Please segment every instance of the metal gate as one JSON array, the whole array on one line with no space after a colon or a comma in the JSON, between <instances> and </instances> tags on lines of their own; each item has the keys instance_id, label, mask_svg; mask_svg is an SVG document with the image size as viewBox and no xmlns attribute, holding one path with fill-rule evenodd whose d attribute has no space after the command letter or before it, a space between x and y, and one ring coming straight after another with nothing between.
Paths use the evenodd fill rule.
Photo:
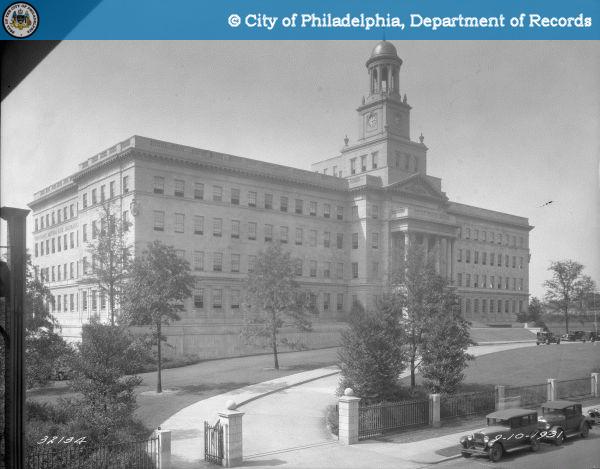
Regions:
<instances>
[{"instance_id":1,"label":"metal gate","mask_svg":"<svg viewBox=\"0 0 600 469\"><path fill-rule=\"evenodd\" d=\"M223 458L223 428L219 421L216 422L214 426L210 426L205 420L204 425L204 459L209 462L221 465Z\"/></svg>"},{"instance_id":2,"label":"metal gate","mask_svg":"<svg viewBox=\"0 0 600 469\"><path fill-rule=\"evenodd\" d=\"M359 440L365 439L380 435L387 431L396 430L428 425L430 414L430 400L416 400L414 401L406 401L378 404L366 406L359 406Z\"/></svg>"}]
</instances>

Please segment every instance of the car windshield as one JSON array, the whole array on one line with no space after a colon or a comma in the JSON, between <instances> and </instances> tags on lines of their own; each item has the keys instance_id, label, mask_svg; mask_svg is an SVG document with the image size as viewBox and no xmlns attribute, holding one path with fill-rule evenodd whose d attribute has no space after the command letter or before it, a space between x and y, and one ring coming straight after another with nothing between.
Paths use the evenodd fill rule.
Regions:
<instances>
[{"instance_id":1,"label":"car windshield","mask_svg":"<svg viewBox=\"0 0 600 469\"><path fill-rule=\"evenodd\" d=\"M562 415L564 414L563 410L559 409L556 409L542 408L542 413L545 415L551 415L549 416L556 415Z\"/></svg>"},{"instance_id":2,"label":"car windshield","mask_svg":"<svg viewBox=\"0 0 600 469\"><path fill-rule=\"evenodd\" d=\"M510 421L506 419L494 418L488 418L487 421L487 425L490 426L498 425L499 426L510 426L509 422Z\"/></svg>"}]
</instances>

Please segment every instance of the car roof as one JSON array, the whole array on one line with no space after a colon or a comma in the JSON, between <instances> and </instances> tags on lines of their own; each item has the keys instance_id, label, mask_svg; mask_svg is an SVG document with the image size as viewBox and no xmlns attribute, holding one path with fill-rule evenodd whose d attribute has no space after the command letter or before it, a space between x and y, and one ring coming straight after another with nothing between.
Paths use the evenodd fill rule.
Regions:
<instances>
[{"instance_id":1,"label":"car roof","mask_svg":"<svg viewBox=\"0 0 600 469\"><path fill-rule=\"evenodd\" d=\"M511 409L506 409L498 411L491 413L486 416L488 418L509 419L515 417L537 413L535 410L526 409L518 408L509 408Z\"/></svg>"},{"instance_id":2,"label":"car roof","mask_svg":"<svg viewBox=\"0 0 600 469\"><path fill-rule=\"evenodd\" d=\"M578 403L572 401L562 400L557 400L555 401L549 401L542 404L541 407L545 408L554 409L561 409L578 404Z\"/></svg>"}]
</instances>

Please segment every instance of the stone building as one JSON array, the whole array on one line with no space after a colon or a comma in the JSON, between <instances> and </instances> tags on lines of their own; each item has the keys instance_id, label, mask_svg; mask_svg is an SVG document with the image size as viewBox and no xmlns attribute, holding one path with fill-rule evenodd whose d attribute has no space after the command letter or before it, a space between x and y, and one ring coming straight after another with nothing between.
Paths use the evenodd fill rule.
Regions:
<instances>
[{"instance_id":1,"label":"stone building","mask_svg":"<svg viewBox=\"0 0 600 469\"><path fill-rule=\"evenodd\" d=\"M376 46L366 64L368 73L368 93L358 108L359 136L354 144L347 139L339 155L313 164L312 172L138 136L131 137L82 162L74 174L36 193L30 206L33 211L33 262L55 295L55 313L67 337L78 337L81 325L93 315L107 316L107 303L87 273L91 262L86 244L98 235L101 204L107 202L131 224L126 236L138 253L155 238L173 246L189 261L197 281L182 318L165 332L179 353L199 353L204 356L236 355L246 351L237 334L243 319L240 307L243 280L251 270L257 254L269 242L283 243L300 261L297 267L298 279L310 292L319 313L315 332L304 338L312 346L335 343L339 326L355 300L370 307L400 262L409 243L419 243L435 255L436 269L456 285L465 318L476 323L499 325L513 323L515 314L528 306L529 232L532 228L526 218L451 202L441 188L441 179L427 174L427 150L422 137L413 142L410 135L410 106L400 92L400 70L402 62L392 44L383 40Z\"/></svg>"}]
</instances>

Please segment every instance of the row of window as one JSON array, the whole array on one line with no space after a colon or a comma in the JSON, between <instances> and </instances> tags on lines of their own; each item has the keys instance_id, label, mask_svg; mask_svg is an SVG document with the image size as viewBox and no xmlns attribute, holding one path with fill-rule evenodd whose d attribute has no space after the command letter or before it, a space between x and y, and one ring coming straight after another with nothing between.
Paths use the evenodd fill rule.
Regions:
<instances>
[{"instance_id":1,"label":"row of window","mask_svg":"<svg viewBox=\"0 0 600 469\"><path fill-rule=\"evenodd\" d=\"M79 267L78 262L71 262L67 263L61 264L55 266L51 266L39 269L38 273L38 267L35 267L36 277L39 275L40 282L54 282L78 278L79 276Z\"/></svg>"},{"instance_id":2,"label":"row of window","mask_svg":"<svg viewBox=\"0 0 600 469\"><path fill-rule=\"evenodd\" d=\"M512 278L512 281L510 277L494 276L489 276L489 284L488 281L488 275L483 275L475 274L472 276L468 273L464 274L459 272L457 275L457 286L472 288L488 288L495 289L493 288L520 291L524 290L524 278ZM473 277L473 283L470 282ZM510 288L511 284L512 283L512 288ZM464 284L462 283L464 278Z\"/></svg>"},{"instance_id":3,"label":"row of window","mask_svg":"<svg viewBox=\"0 0 600 469\"><path fill-rule=\"evenodd\" d=\"M75 217L75 204L70 204L69 206L65 206L49 213L39 216L34 219L35 230L36 232L41 229L48 228L69 220Z\"/></svg>"},{"instance_id":4,"label":"row of window","mask_svg":"<svg viewBox=\"0 0 600 469\"><path fill-rule=\"evenodd\" d=\"M116 196L116 181L110 181L108 185L108 194L107 192L107 184L101 184L98 192L98 188L91 189L90 194L90 198L88 201L88 192L82 194L82 206L85 210L88 206L93 206L99 203L102 203L109 199L111 199ZM123 194L127 194L129 191L129 176L123 176L122 181L122 190Z\"/></svg>"},{"instance_id":5,"label":"row of window","mask_svg":"<svg viewBox=\"0 0 600 469\"><path fill-rule=\"evenodd\" d=\"M474 264L488 265L488 252L482 251L473 250L473 256L471 256L471 249L464 249L464 259L463 256L463 249L458 249L457 258L457 262L471 263L472 259ZM503 255L500 253L495 253L491 252L489 255L489 266L495 266L502 267ZM510 255L504 254L504 266L507 267L517 268L517 256L512 256L512 265L511 260ZM518 259L518 268L523 270L524 261L524 257L520 256Z\"/></svg>"},{"instance_id":6,"label":"row of window","mask_svg":"<svg viewBox=\"0 0 600 469\"><path fill-rule=\"evenodd\" d=\"M350 169L351 175L357 174L357 162L360 162L360 172L366 172L367 170L368 159L368 155L362 155L357 158L350 158ZM370 156L371 169L378 169L378 152L373 152ZM325 169L323 174L326 174ZM335 168L334 171L335 174Z\"/></svg>"},{"instance_id":7,"label":"row of window","mask_svg":"<svg viewBox=\"0 0 600 469\"><path fill-rule=\"evenodd\" d=\"M68 249L72 249L79 245L79 240L75 232L71 232L60 235L55 238L47 239L34 244L34 256L37 257L51 254L57 252L65 251Z\"/></svg>"},{"instance_id":8,"label":"row of window","mask_svg":"<svg viewBox=\"0 0 600 469\"><path fill-rule=\"evenodd\" d=\"M522 236L510 235L506 233L499 233L493 234L495 232L476 229L472 229L469 227L464 227L459 230L459 237L462 239L471 240L494 243L506 246L524 248L525 246L525 238ZM518 246L517 243L517 238L518 240Z\"/></svg>"},{"instance_id":9,"label":"row of window","mask_svg":"<svg viewBox=\"0 0 600 469\"><path fill-rule=\"evenodd\" d=\"M468 316L472 313L519 313L523 311L523 300L518 301L514 299L511 300L507 299L473 299L469 298L463 299L461 297L460 301L461 307L461 311Z\"/></svg>"},{"instance_id":10,"label":"row of window","mask_svg":"<svg viewBox=\"0 0 600 469\"><path fill-rule=\"evenodd\" d=\"M297 214L307 214L311 216L317 216L318 210L318 203L315 201L308 201L308 206L303 199L293 199L293 211ZM186 196L185 181L181 179L174 179L174 196L183 198ZM224 193L223 186L217 185L212 185L212 192L211 197L214 202L224 202ZM199 200L205 200L205 183L195 182L193 192L193 198ZM153 190L155 194L165 194L165 178L161 176L155 176ZM247 206L255 208L259 205L257 191L246 191L246 202ZM279 211L284 212L292 211L291 200L286 196L279 196ZM241 192L239 188L231 188L229 202L233 205L241 205ZM261 208L268 209L274 209L274 197L272 193L264 193ZM322 216L325 218L332 218L332 205L328 203L322 203ZM335 206L335 215L338 220L344 220L344 210L343 206Z\"/></svg>"}]
</instances>

